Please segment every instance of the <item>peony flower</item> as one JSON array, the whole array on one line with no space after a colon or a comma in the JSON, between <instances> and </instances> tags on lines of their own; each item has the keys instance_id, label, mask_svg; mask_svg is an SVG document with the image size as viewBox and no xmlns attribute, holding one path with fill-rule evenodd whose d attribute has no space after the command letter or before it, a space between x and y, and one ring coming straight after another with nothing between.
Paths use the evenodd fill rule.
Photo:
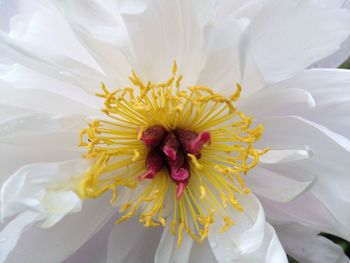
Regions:
<instances>
[{"instance_id":1,"label":"peony flower","mask_svg":"<svg viewBox=\"0 0 350 263\"><path fill-rule=\"evenodd\" d=\"M14 16L9 34L0 31L0 51L19 63L11 66L2 65L0 72L1 137L0 248L0 262L261 262L276 263L287 262L286 253L303 262L348 262L341 248L317 234L325 232L350 240L349 150L349 101L350 71L334 69L310 69L311 65L333 54L350 35L350 13L339 6L326 6L323 1L267 0L234 1L194 0L131 0L111 1L85 0L47 2L34 14Z\"/></svg>"}]
</instances>

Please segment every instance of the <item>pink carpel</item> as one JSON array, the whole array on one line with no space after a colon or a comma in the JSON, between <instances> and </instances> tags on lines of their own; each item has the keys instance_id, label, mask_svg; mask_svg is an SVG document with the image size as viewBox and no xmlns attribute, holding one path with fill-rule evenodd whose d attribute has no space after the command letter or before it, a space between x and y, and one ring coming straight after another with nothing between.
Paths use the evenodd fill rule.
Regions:
<instances>
[{"instance_id":1,"label":"pink carpel","mask_svg":"<svg viewBox=\"0 0 350 263\"><path fill-rule=\"evenodd\" d=\"M139 179L137 180L149 179L153 179L155 176L165 165L164 159L165 159L160 150L156 149L152 150L151 150L148 155L146 160L146 164L147 172L144 174L137 177Z\"/></svg>"},{"instance_id":2,"label":"pink carpel","mask_svg":"<svg viewBox=\"0 0 350 263\"><path fill-rule=\"evenodd\" d=\"M173 132L169 132L171 133L168 133L163 142L162 150L166 156L170 159L174 161L176 159L178 148L180 147L180 143L178 139L174 133Z\"/></svg>"},{"instance_id":3,"label":"pink carpel","mask_svg":"<svg viewBox=\"0 0 350 263\"><path fill-rule=\"evenodd\" d=\"M187 181L182 181L178 183L176 189L176 197L178 201L181 197L187 186Z\"/></svg>"},{"instance_id":4,"label":"pink carpel","mask_svg":"<svg viewBox=\"0 0 350 263\"><path fill-rule=\"evenodd\" d=\"M188 170L182 167L183 168L181 168L177 170L175 170L175 169L171 171L171 176L173 180L178 181L182 181L188 179L190 174Z\"/></svg>"},{"instance_id":5,"label":"pink carpel","mask_svg":"<svg viewBox=\"0 0 350 263\"><path fill-rule=\"evenodd\" d=\"M163 140L166 135L167 132L165 128L159 125L155 125L146 129L142 134L141 139L143 142L147 147L152 149L158 146Z\"/></svg>"}]
</instances>

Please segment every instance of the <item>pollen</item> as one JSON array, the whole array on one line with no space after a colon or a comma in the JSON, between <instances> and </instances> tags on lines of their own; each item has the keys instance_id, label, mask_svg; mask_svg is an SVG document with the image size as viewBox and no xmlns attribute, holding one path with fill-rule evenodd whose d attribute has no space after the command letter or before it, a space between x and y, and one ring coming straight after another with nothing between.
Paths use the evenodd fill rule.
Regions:
<instances>
[{"instance_id":1,"label":"pollen","mask_svg":"<svg viewBox=\"0 0 350 263\"><path fill-rule=\"evenodd\" d=\"M80 134L81 146L87 148L83 158L91 159L91 167L82 175L77 188L77 193L83 198L97 198L109 190L112 194L111 203L116 203L122 215L116 223L120 223L134 216L138 216L140 222L146 227L170 225L172 233L178 237L179 246L185 233L198 242L203 241L209 233L211 224L218 220L222 223L222 233L235 225L233 216L245 209L239 202L238 195L246 195L251 192L246 186L243 179L252 168L258 164L260 156L269 149L259 151L254 148L254 144L261 136L263 132L262 124L252 128L252 118L239 111L234 105L240 96L241 87L238 83L234 92L229 97L218 94L208 87L200 86L181 87L182 75L178 75L175 61L171 76L163 83L144 82L133 70L130 78L130 86L110 91L105 85L101 84L102 93L95 94L104 100L104 107L102 111L106 116L102 119L93 120Z\"/></svg>"}]
</instances>

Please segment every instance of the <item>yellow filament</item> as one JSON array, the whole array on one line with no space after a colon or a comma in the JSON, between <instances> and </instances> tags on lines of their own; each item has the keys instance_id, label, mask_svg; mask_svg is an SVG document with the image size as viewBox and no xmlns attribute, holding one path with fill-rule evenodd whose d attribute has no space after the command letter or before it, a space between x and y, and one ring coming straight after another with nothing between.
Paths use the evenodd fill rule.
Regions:
<instances>
[{"instance_id":1,"label":"yellow filament","mask_svg":"<svg viewBox=\"0 0 350 263\"><path fill-rule=\"evenodd\" d=\"M171 233L178 236L178 246L180 246L185 233L200 243L207 237L210 227L218 219L224 223L220 231L225 231L235 224L228 214L227 207L234 207L237 213L245 211L235 196L249 194L250 190L245 185L243 178L249 170L258 164L260 156L269 149L258 151L252 146L263 134L263 125L252 128L252 118L237 110L232 104L239 98L242 89L239 83L231 96L225 97L204 86L181 87L182 76L177 76L177 66L174 62L172 75L162 83L143 82L133 70L129 78L133 86L111 92L102 82L101 86L102 92L96 95L104 99L104 112L108 119L92 121L81 133L80 146L86 148L85 158L93 160L93 164L82 176L76 192L83 198L97 198L109 190L113 191L112 202L116 200L121 190L127 191L131 194L120 196L122 203L118 208L123 215L116 223L120 223L137 214L141 223L147 227L170 224ZM191 177L181 199L176 199L176 185L170 178L166 169L159 172L154 179L141 182L136 178L146 172L145 164L148 150L140 140L144 131L153 125L160 125L169 131L177 128L188 129L198 133L206 131L211 134L211 143L202 149L200 158L188 153L190 163Z\"/></svg>"}]
</instances>

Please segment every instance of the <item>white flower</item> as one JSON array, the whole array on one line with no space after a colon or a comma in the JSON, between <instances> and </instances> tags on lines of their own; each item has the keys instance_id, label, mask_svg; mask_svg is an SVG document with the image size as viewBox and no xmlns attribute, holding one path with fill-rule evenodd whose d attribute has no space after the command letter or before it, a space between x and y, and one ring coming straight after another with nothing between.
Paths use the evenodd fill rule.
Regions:
<instances>
[{"instance_id":1,"label":"white flower","mask_svg":"<svg viewBox=\"0 0 350 263\"><path fill-rule=\"evenodd\" d=\"M311 65L333 54L350 35L350 13L321 1L271 0L227 1L203 0L100 0L54 0L33 14L16 16L11 21L10 34L0 32L0 51L19 63L0 67L0 127L1 173L0 212L2 222L0 236L0 262L82 262L255 262L278 263L287 262L286 253L303 262L348 262L340 247L316 234L326 232L350 240L349 150L350 71L334 69L309 69ZM165 126L167 135L173 131L180 145L181 169L171 162L165 148L175 149L158 131L155 137L163 142L151 143L146 131L157 125ZM160 161L146 161L152 147L162 152ZM165 228L143 227L138 220L146 225L163 224ZM158 84L168 80L164 87L156 90L150 83ZM118 88L132 87L133 92L116 92ZM181 135L180 127L194 133ZM141 180L146 170L151 171L147 179ZM152 167L164 161L162 170ZM127 219L124 223L113 225L118 219ZM177 82L181 92L176 93L175 88ZM115 206L108 202L116 197ZM78 147L80 133L82 147Z\"/></svg>"}]
</instances>

